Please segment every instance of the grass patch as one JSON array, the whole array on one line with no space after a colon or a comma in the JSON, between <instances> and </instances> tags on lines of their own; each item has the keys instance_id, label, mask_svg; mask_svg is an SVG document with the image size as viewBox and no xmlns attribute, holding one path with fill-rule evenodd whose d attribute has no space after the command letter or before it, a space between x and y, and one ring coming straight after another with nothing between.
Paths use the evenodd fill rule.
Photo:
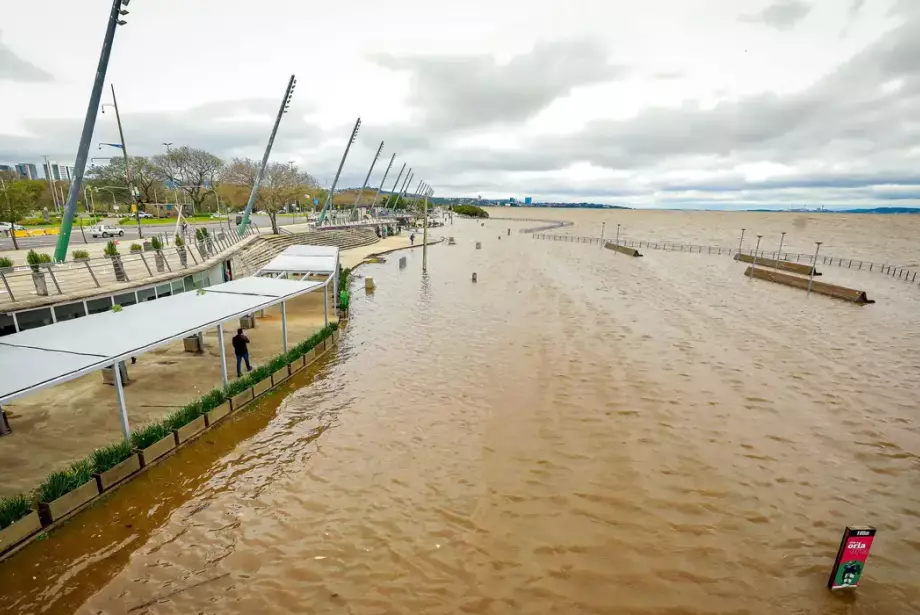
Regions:
<instances>
[{"instance_id":1,"label":"grass patch","mask_svg":"<svg viewBox=\"0 0 920 615\"><path fill-rule=\"evenodd\" d=\"M114 467L131 456L133 447L131 441L124 440L120 442L111 444L94 450L90 457L90 461L93 473L100 474Z\"/></svg>"},{"instance_id":2,"label":"grass patch","mask_svg":"<svg viewBox=\"0 0 920 615\"><path fill-rule=\"evenodd\" d=\"M76 462L67 469L51 473L38 488L39 499L44 502L50 502L78 488L92 479L92 466L90 460L85 459Z\"/></svg>"},{"instance_id":3,"label":"grass patch","mask_svg":"<svg viewBox=\"0 0 920 615\"><path fill-rule=\"evenodd\" d=\"M0 530L8 527L31 512L31 502L22 493L11 497L0 498Z\"/></svg>"},{"instance_id":4,"label":"grass patch","mask_svg":"<svg viewBox=\"0 0 920 615\"><path fill-rule=\"evenodd\" d=\"M172 431L165 426L162 422L155 422L138 431L133 432L131 440L133 446L139 449L143 449L148 447L163 439L172 435Z\"/></svg>"}]
</instances>

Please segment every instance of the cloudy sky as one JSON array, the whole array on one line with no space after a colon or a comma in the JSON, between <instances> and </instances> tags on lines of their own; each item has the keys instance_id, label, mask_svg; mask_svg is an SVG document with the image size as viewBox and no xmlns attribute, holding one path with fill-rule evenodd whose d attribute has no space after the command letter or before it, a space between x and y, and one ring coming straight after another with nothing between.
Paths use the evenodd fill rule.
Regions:
<instances>
[{"instance_id":1,"label":"cloudy sky","mask_svg":"<svg viewBox=\"0 0 920 615\"><path fill-rule=\"evenodd\" d=\"M260 157L289 75L299 77L293 103L282 123L272 158L297 161L328 186L356 117L363 124L342 176L344 186L360 185L381 139L385 150L374 176L378 183L391 153L397 152L394 174L405 161L441 195L528 196L547 201L590 201L644 207L920 206L920 0L467 0L453 3L408 1L319 3L296 0L131 0L127 25L118 29L106 82L116 86L131 154L161 153L163 141L208 149L223 157ZM65 164L73 163L110 5L107 0L46 0L40 4L0 0L0 163L39 162L44 153ZM118 140L114 116L110 113L98 117L94 142Z\"/></svg>"}]
</instances>

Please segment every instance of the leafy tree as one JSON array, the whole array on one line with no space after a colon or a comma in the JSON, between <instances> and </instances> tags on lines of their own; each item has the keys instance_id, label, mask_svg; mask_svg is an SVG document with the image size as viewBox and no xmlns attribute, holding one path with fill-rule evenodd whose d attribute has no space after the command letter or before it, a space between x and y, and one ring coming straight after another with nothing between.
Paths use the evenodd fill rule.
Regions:
<instances>
[{"instance_id":1,"label":"leafy tree","mask_svg":"<svg viewBox=\"0 0 920 615\"><path fill-rule=\"evenodd\" d=\"M140 203L153 203L162 192L162 179L159 175L158 170L147 157L135 156L129 158L132 183L138 190ZM123 157L116 157L111 159L108 165L91 167L87 172L87 184L95 186L113 186L127 188L125 169L125 162ZM116 191L114 192L122 202L131 202L132 198L128 190Z\"/></svg>"},{"instance_id":2,"label":"leafy tree","mask_svg":"<svg viewBox=\"0 0 920 615\"><path fill-rule=\"evenodd\" d=\"M269 162L256 199L256 208L264 210L269 214L274 234L278 234L277 214L286 205L298 203L301 198L313 198L302 196L318 189L317 181L310 174L299 171L295 165L285 164L278 162ZM236 158L226 167L222 176L222 182L225 187L229 185L247 187L248 191L246 195L246 201L258 176L261 162L247 158Z\"/></svg>"},{"instance_id":3,"label":"leafy tree","mask_svg":"<svg viewBox=\"0 0 920 615\"><path fill-rule=\"evenodd\" d=\"M217 186L217 181L224 166L223 161L218 157L204 150L185 146L172 150L167 154L161 154L153 157L150 161L154 175L160 180L169 182L187 194L192 203L192 214L200 210L208 195L213 194Z\"/></svg>"},{"instance_id":4,"label":"leafy tree","mask_svg":"<svg viewBox=\"0 0 920 615\"><path fill-rule=\"evenodd\" d=\"M9 182L4 182L0 189L0 219L13 225L18 221L27 216L35 206L42 194L43 188L43 182L35 180L20 180ZM12 238L14 249L19 249L12 227L10 233Z\"/></svg>"}]
</instances>

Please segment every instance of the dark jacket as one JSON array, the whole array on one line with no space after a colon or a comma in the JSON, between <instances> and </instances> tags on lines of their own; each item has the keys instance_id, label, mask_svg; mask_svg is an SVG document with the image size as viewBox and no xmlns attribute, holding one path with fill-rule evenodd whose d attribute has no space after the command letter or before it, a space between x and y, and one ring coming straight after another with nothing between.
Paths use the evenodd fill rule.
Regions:
<instances>
[{"instance_id":1,"label":"dark jacket","mask_svg":"<svg viewBox=\"0 0 920 615\"><path fill-rule=\"evenodd\" d=\"M250 341L244 334L238 334L232 338L232 344L236 355L239 356L247 354L248 350L247 346Z\"/></svg>"}]
</instances>

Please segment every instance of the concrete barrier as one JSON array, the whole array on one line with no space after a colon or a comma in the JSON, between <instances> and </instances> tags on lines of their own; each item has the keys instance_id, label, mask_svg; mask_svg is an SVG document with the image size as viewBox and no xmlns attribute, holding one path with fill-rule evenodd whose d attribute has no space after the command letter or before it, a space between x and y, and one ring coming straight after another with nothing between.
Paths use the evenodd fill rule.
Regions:
<instances>
[{"instance_id":1,"label":"concrete barrier","mask_svg":"<svg viewBox=\"0 0 920 615\"><path fill-rule=\"evenodd\" d=\"M816 281L812 281L812 292L860 304L870 304L876 302L867 298L865 291L858 290ZM808 289L809 279L759 268L753 271L753 277L806 290ZM748 277L752 277L752 268L748 267L744 274Z\"/></svg>"},{"instance_id":2,"label":"concrete barrier","mask_svg":"<svg viewBox=\"0 0 920 615\"><path fill-rule=\"evenodd\" d=\"M611 242L605 242L604 247L608 249L616 251L627 255L633 257L641 257L642 255L637 249L628 247Z\"/></svg>"},{"instance_id":3,"label":"concrete barrier","mask_svg":"<svg viewBox=\"0 0 920 615\"><path fill-rule=\"evenodd\" d=\"M814 268L814 275L817 276L823 275L816 270L814 266L780 260L766 258L759 256L756 262L757 265L771 269L777 269L807 276L811 275ZM748 254L735 254L734 260L747 263L753 263L754 259L752 255Z\"/></svg>"}]
</instances>

